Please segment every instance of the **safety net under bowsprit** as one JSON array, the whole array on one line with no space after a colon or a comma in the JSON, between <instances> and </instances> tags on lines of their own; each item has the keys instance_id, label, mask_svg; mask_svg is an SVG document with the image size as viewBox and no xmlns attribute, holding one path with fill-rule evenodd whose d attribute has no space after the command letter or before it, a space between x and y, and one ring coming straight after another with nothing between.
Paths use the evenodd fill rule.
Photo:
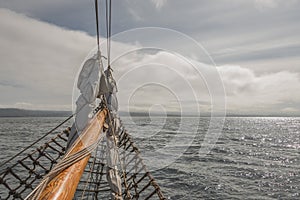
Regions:
<instances>
[{"instance_id":1,"label":"safety net under bowsprit","mask_svg":"<svg viewBox=\"0 0 300 200\"><path fill-rule=\"evenodd\" d=\"M66 152L66 146L69 134L71 129L65 125L59 126L65 131L59 132L55 129L47 134L47 137L43 136L43 140L36 141L8 162L2 164L0 174L0 199L25 199L43 179L55 166L64 156ZM163 194L159 186L153 177L147 169L140 155L139 150L134 144L131 137L122 126L118 135L118 152L119 160L117 173L121 181L122 199L165 199ZM90 154L90 158L79 183L73 199L111 199L112 191L108 178L107 153L107 138L103 137L102 139Z\"/></svg>"}]
</instances>

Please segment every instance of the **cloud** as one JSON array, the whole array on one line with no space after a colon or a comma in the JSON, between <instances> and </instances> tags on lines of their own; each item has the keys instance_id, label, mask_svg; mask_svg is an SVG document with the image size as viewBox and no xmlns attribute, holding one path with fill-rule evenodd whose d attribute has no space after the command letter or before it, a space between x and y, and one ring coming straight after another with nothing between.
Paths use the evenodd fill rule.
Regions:
<instances>
[{"instance_id":1,"label":"cloud","mask_svg":"<svg viewBox=\"0 0 300 200\"><path fill-rule=\"evenodd\" d=\"M116 78L119 82L119 91L120 103L121 108L126 110L128 105L133 109L140 110L146 110L151 108L151 105L162 104L167 111L173 111L184 110L184 112L197 112L197 107L202 112L210 112L212 105L212 98L223 98L218 95L223 95L222 90L217 90L217 93L212 94L208 87L221 89L222 85L215 84L220 77L224 85L226 96L222 96L227 100L226 108L228 113L243 114L300 114L300 94L296 91L300 91L300 73L295 72L283 71L262 74L258 75L251 69L235 65L224 65L216 67L201 63L190 58L188 58L189 63L174 55L163 51L159 51L150 55L146 52L134 53L118 60L115 64L120 67L115 69L115 74ZM154 84L144 84L146 83L156 83Z\"/></svg>"},{"instance_id":2,"label":"cloud","mask_svg":"<svg viewBox=\"0 0 300 200\"><path fill-rule=\"evenodd\" d=\"M278 1L276 0L255 0L256 7L257 6L260 8L274 8L278 6Z\"/></svg>"},{"instance_id":3,"label":"cloud","mask_svg":"<svg viewBox=\"0 0 300 200\"><path fill-rule=\"evenodd\" d=\"M128 11L131 15L136 21L144 21L143 17L134 9L130 8L128 8Z\"/></svg>"},{"instance_id":4,"label":"cloud","mask_svg":"<svg viewBox=\"0 0 300 200\"><path fill-rule=\"evenodd\" d=\"M8 104L12 105L21 102L29 103L37 105L42 104L57 105L59 109L61 105L70 104L74 77L82 61L89 50L95 45L94 38L89 36L85 33L77 31L71 31L21 15L5 9L0 9L1 18L0 19L0 41L1 45L0 54L1 59L0 78L0 93L6 95L1 95L0 100L2 104Z\"/></svg>"},{"instance_id":5,"label":"cloud","mask_svg":"<svg viewBox=\"0 0 300 200\"><path fill-rule=\"evenodd\" d=\"M243 114L247 113L258 114L256 113L265 114L272 114L277 113L286 114L290 112L295 112L300 113L299 105L300 101L300 94L296 91L300 91L300 74L287 71L283 71L260 75L256 75L252 70L238 66L231 66L225 65L218 68L225 86L227 97L227 107L229 113L238 112ZM294 107L286 108L292 101Z\"/></svg>"},{"instance_id":6,"label":"cloud","mask_svg":"<svg viewBox=\"0 0 300 200\"><path fill-rule=\"evenodd\" d=\"M221 65L217 68L188 57L183 58L171 52L148 49L143 49L130 52L114 63L114 74L119 83L119 98L121 110L126 110L130 107L140 111L150 109L154 105L163 105L168 111L177 112L182 109L186 112L193 112L198 107L201 112L208 112L212 109L211 100L211 92L208 87L217 91L214 95L218 98L225 98L222 94L222 86L218 85L215 80L219 77L223 81L227 96L227 107L229 112L246 114L291 113L300 113L300 97L298 92L300 89L299 72L279 69L275 72L267 71L262 74L250 68L246 68L241 65ZM89 51L94 47L95 39L83 32L69 30L18 14L5 9L0 9L0 42L2 46L0 53L1 66L0 71L0 90L1 94L0 101L3 107L18 107L36 109L60 109L67 110L71 108L73 82L79 67ZM141 48L143 44L139 43L127 44L113 41L113 54L117 55L133 48Z\"/></svg>"},{"instance_id":7,"label":"cloud","mask_svg":"<svg viewBox=\"0 0 300 200\"><path fill-rule=\"evenodd\" d=\"M73 30L82 30L89 33L93 35L96 33L95 24L94 5L93 1L71 0L63 0L65 1L57 0L46 1L30 0L25 0L21 3L17 0L8 1L4 0L0 0L0 7L15 11L15 12L24 14L27 16L56 25L62 27L66 27Z\"/></svg>"},{"instance_id":8,"label":"cloud","mask_svg":"<svg viewBox=\"0 0 300 200\"><path fill-rule=\"evenodd\" d=\"M277 8L279 5L290 6L294 4L298 0L255 0L255 5L258 9L262 10L267 9Z\"/></svg>"},{"instance_id":9,"label":"cloud","mask_svg":"<svg viewBox=\"0 0 300 200\"><path fill-rule=\"evenodd\" d=\"M159 11L167 2L167 0L151 0L151 1L155 6Z\"/></svg>"},{"instance_id":10,"label":"cloud","mask_svg":"<svg viewBox=\"0 0 300 200\"><path fill-rule=\"evenodd\" d=\"M218 1L196 0L191 0L187 2L180 0L164 1L166 0L152 0L144 1L132 0L130 1L120 1L113 3L112 33L118 33L132 28L145 27L160 27L174 29L191 36L205 47L219 65L232 64L252 67L256 72L264 70L271 72L284 70L288 64L295 71L299 71L299 59L297 55L292 57L287 53L282 53L294 49L296 54L299 50L294 48L299 44L300 39L299 12L300 1L296 0L251 0L247 1L229 0ZM89 1L75 0L55 1L46 1L26 0L21 4L17 1L0 0L1 6L14 10L44 21L74 30L83 30L91 35L95 35L95 17L93 13L93 3ZM163 38L157 35L155 37L149 36L149 40L176 45L188 48L185 43L174 43L172 38ZM100 29L103 35L105 35L105 28L103 22ZM258 7L262 7L263 12L258 11ZM157 8L164 8L162 12ZM255 67L263 65L265 67Z\"/></svg>"}]
</instances>

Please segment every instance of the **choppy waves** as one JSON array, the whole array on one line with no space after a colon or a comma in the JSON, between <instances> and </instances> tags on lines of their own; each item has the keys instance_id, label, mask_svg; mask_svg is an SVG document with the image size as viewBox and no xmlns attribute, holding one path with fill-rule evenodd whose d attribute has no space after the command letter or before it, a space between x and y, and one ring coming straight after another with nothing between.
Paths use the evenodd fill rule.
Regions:
<instances>
[{"instance_id":1,"label":"choppy waves","mask_svg":"<svg viewBox=\"0 0 300 200\"><path fill-rule=\"evenodd\" d=\"M166 119L156 117L151 119L144 117L138 117L132 118L128 117L122 119L125 126L134 139L146 161L153 165L160 166L162 160L166 163L164 167L151 171L169 199L300 199L300 118L227 118L221 135L215 145L207 155L198 155L209 124L209 118L189 118L188 123L180 127L181 119L176 117L170 117ZM49 130L63 118L0 118L1 160L8 158ZM189 126L198 127L196 133L189 131ZM157 153L154 157L148 157L150 152ZM159 153L165 153L160 158Z\"/></svg>"}]
</instances>

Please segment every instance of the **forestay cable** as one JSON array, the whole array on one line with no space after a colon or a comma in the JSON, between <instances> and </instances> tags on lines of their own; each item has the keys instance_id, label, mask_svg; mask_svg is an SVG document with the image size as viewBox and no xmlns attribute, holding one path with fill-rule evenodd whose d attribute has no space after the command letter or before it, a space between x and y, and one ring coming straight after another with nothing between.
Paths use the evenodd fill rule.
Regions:
<instances>
[{"instance_id":1,"label":"forestay cable","mask_svg":"<svg viewBox=\"0 0 300 200\"><path fill-rule=\"evenodd\" d=\"M98 52L100 52L100 43L99 39L100 41L99 25L99 21L98 18L99 20L98 14L99 16L98 11L98 0L95 0L95 7L96 21L96 25L97 39L97 44Z\"/></svg>"},{"instance_id":2,"label":"forestay cable","mask_svg":"<svg viewBox=\"0 0 300 200\"><path fill-rule=\"evenodd\" d=\"M106 0L106 28L107 44L107 55L108 65L108 69L111 69L110 56L111 52L111 0Z\"/></svg>"}]
</instances>

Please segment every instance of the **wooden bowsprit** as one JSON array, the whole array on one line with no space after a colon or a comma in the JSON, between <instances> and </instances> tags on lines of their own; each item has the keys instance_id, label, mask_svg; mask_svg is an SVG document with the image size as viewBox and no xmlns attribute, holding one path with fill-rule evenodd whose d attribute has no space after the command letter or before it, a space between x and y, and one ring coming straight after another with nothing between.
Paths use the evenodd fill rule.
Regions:
<instances>
[{"instance_id":1,"label":"wooden bowsprit","mask_svg":"<svg viewBox=\"0 0 300 200\"><path fill-rule=\"evenodd\" d=\"M103 109L102 111L98 112L78 139L74 143L64 157L49 173L38 186L26 199L45 199L52 200L56 199L63 200L68 200L73 198L78 184L86 166L91 156L91 150L93 150L93 146L97 146L98 142L101 137L102 130L105 122L105 118L107 114L107 110Z\"/></svg>"}]
</instances>

